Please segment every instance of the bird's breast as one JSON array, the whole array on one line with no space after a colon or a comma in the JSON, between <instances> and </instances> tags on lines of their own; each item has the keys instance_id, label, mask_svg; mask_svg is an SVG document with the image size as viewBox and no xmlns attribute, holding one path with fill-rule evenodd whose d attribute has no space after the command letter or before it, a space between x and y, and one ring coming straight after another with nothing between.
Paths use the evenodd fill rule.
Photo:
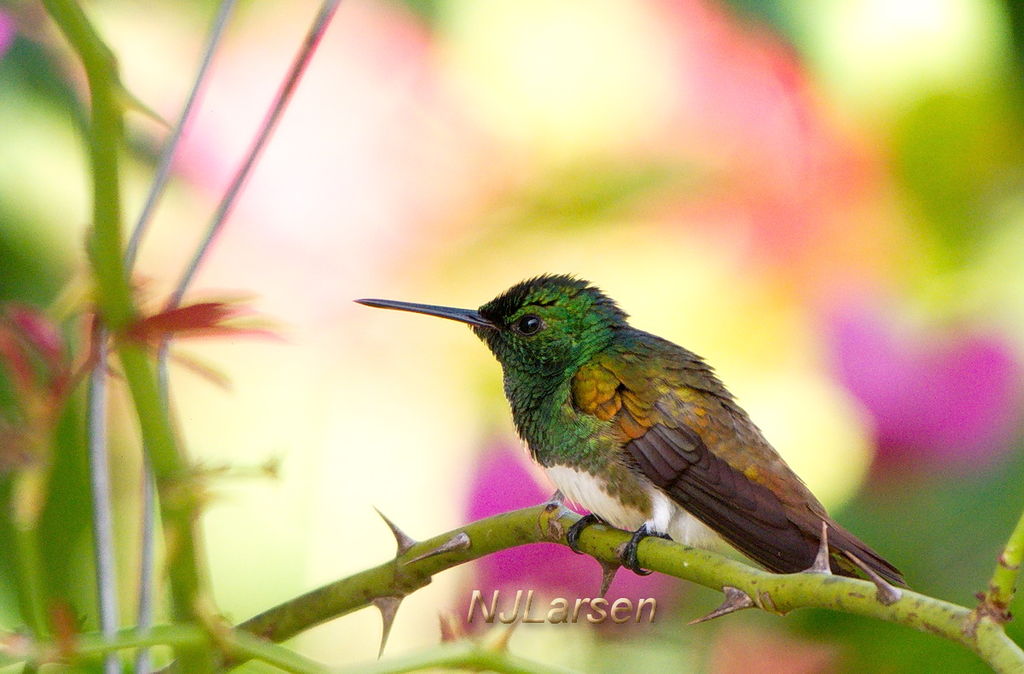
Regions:
<instances>
[{"instance_id":1,"label":"bird's breast","mask_svg":"<svg viewBox=\"0 0 1024 674\"><path fill-rule=\"evenodd\" d=\"M705 524L681 507L658 488L650 484L638 485L642 492L642 498L623 498L622 489L626 486L620 483L612 483L591 473L563 465L555 465L546 468L547 474L567 500L592 512L613 526L628 531L635 531L646 523L655 532L668 534L673 540L684 544L714 549L724 547L721 538Z\"/></svg>"},{"instance_id":2,"label":"bird's breast","mask_svg":"<svg viewBox=\"0 0 1024 674\"><path fill-rule=\"evenodd\" d=\"M590 473L562 465L548 466L545 471L567 500L594 513L615 527L631 531L639 528L648 518L648 514L641 510L639 505L628 504L619 497L611 494L606 480Z\"/></svg>"}]
</instances>

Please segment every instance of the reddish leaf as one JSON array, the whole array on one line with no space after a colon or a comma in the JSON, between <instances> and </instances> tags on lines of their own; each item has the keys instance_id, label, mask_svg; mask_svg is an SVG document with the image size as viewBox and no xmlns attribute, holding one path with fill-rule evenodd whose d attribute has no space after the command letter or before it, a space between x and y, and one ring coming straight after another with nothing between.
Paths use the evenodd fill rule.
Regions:
<instances>
[{"instance_id":1,"label":"reddish leaf","mask_svg":"<svg viewBox=\"0 0 1024 674\"><path fill-rule=\"evenodd\" d=\"M20 305L12 305L7 310L7 317L25 341L41 356L52 371L60 370L64 351L63 341L56 327L40 312L33 308Z\"/></svg>"},{"instance_id":2,"label":"reddish leaf","mask_svg":"<svg viewBox=\"0 0 1024 674\"><path fill-rule=\"evenodd\" d=\"M64 356L65 346L58 330L44 314L34 308L10 303L0 315L0 362L12 375L18 397L25 400L45 389L54 396L62 395L69 375Z\"/></svg>"},{"instance_id":3,"label":"reddish leaf","mask_svg":"<svg viewBox=\"0 0 1024 674\"><path fill-rule=\"evenodd\" d=\"M55 601L49 606L50 622L53 629L57 650L64 659L72 659L75 655L77 643L77 627L75 615L71 607L63 601Z\"/></svg>"},{"instance_id":4,"label":"reddish leaf","mask_svg":"<svg viewBox=\"0 0 1024 674\"><path fill-rule=\"evenodd\" d=\"M143 318L135 322L126 332L127 336L134 341L155 346L172 337L202 337L236 335L250 335L273 336L271 331L249 325L229 324L228 321L249 313L248 308L223 302L202 302L160 312Z\"/></svg>"},{"instance_id":5,"label":"reddish leaf","mask_svg":"<svg viewBox=\"0 0 1024 674\"><path fill-rule=\"evenodd\" d=\"M7 370L12 378L14 386L19 397L27 395L32 388L34 376L33 370L24 346L12 331L6 326L0 324L0 362Z\"/></svg>"}]
</instances>

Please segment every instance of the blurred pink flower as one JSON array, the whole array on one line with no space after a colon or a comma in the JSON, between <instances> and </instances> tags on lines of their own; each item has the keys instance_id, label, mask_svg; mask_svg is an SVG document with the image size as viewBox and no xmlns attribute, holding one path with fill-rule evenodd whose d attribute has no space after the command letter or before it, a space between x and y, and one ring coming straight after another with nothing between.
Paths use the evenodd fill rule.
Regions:
<instances>
[{"instance_id":1,"label":"blurred pink flower","mask_svg":"<svg viewBox=\"0 0 1024 674\"><path fill-rule=\"evenodd\" d=\"M476 577L473 588L482 590L486 595L496 589L533 589L548 596L581 597L596 597L599 591L602 575L601 568L592 557L576 554L562 545L544 543L518 547L490 555L476 562ZM527 469L517 452L507 446L498 445L485 452L474 471L466 517L472 521L511 510L538 504L548 499L554 491L553 487L539 485ZM642 577L621 568L606 595L611 602L620 596L635 600L645 597L665 598L679 582L658 574Z\"/></svg>"},{"instance_id":2,"label":"blurred pink flower","mask_svg":"<svg viewBox=\"0 0 1024 674\"><path fill-rule=\"evenodd\" d=\"M9 14L0 9L0 56L3 56L13 41L16 31L14 23Z\"/></svg>"},{"instance_id":3,"label":"blurred pink flower","mask_svg":"<svg viewBox=\"0 0 1024 674\"><path fill-rule=\"evenodd\" d=\"M932 332L903 333L877 309L861 306L846 308L836 315L831 326L833 352L839 377L873 417L879 452L877 460L890 464L906 464L919 461L985 462L1006 450L1021 421L1022 367L1008 343L996 334L966 327Z\"/></svg>"},{"instance_id":4,"label":"blurred pink flower","mask_svg":"<svg viewBox=\"0 0 1024 674\"><path fill-rule=\"evenodd\" d=\"M269 313L294 321L300 310L333 317L332 301L350 304L347 294L335 291L348 280L364 281L406 255L420 260L437 241L439 228L467 209L475 213L498 172L479 134L469 127L436 74L431 53L431 36L414 15L393 3L363 0L347 4L324 38L262 159L255 169L224 236L230 239L236 226L243 230L248 250L221 253L236 258L246 267L275 280L263 294ZM229 40L214 67L201 106L182 145L177 166L186 177L212 195L218 195L229 180L311 18L289 6L253 8L236 40ZM238 280L238 264L204 267L204 283L229 287ZM312 287L293 273L293 265L323 269L332 282Z\"/></svg>"},{"instance_id":5,"label":"blurred pink flower","mask_svg":"<svg viewBox=\"0 0 1024 674\"><path fill-rule=\"evenodd\" d=\"M864 217L876 208L881 161L866 143L835 123L835 118L796 53L776 35L750 22L737 21L722 5L698 0L656 0L653 4L662 13L672 35L678 81L677 112L660 143L660 151L676 161L688 159L707 175L696 194L682 190L680 199L663 211L667 224L694 229L715 240L726 241L744 253L744 266L776 266L795 281L795 290L813 295L827 285L877 276L893 258L895 229L891 218Z\"/></svg>"},{"instance_id":6,"label":"blurred pink flower","mask_svg":"<svg viewBox=\"0 0 1024 674\"><path fill-rule=\"evenodd\" d=\"M840 647L825 641L803 638L761 626L745 625L739 626L733 622L726 623L716 637L710 649L707 671L713 674L734 674L756 672L762 674L782 673L791 674L817 674L842 670L842 653Z\"/></svg>"}]
</instances>

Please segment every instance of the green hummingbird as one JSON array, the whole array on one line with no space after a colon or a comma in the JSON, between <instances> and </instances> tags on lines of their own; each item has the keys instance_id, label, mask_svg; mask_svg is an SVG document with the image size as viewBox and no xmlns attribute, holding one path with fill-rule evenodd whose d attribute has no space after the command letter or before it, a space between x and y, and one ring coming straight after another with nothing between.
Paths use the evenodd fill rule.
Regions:
<instances>
[{"instance_id":1,"label":"green hummingbird","mask_svg":"<svg viewBox=\"0 0 1024 674\"><path fill-rule=\"evenodd\" d=\"M466 323L486 343L503 368L505 390L517 431L563 496L591 512L570 529L566 538L575 551L582 528L600 521L634 533L622 554L623 565L641 574L635 549L644 536L659 536L689 545L708 546L718 537L773 572L790 573L812 568L824 536L832 572L855 577L859 568L895 584L905 585L901 572L828 516L824 507L773 448L705 361L685 348L631 326L617 304L594 285L567 275L545 275L521 282L476 310L373 299L356 300L361 304L437 316Z\"/></svg>"}]
</instances>

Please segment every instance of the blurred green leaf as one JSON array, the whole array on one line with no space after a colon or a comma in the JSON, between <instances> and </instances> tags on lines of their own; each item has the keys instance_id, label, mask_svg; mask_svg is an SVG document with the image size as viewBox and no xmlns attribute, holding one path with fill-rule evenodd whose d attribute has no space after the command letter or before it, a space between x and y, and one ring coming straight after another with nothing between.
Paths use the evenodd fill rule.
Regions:
<instances>
[{"instance_id":1,"label":"blurred green leaf","mask_svg":"<svg viewBox=\"0 0 1024 674\"><path fill-rule=\"evenodd\" d=\"M999 202L1020 189L1024 181L1024 121L1016 115L1003 90L987 89L938 92L925 96L895 121L892 140L892 161L896 175L907 191L914 207L923 216L919 225L933 235L940 248L941 261L957 266L968 260L990 230L999 223Z\"/></svg>"}]
</instances>

